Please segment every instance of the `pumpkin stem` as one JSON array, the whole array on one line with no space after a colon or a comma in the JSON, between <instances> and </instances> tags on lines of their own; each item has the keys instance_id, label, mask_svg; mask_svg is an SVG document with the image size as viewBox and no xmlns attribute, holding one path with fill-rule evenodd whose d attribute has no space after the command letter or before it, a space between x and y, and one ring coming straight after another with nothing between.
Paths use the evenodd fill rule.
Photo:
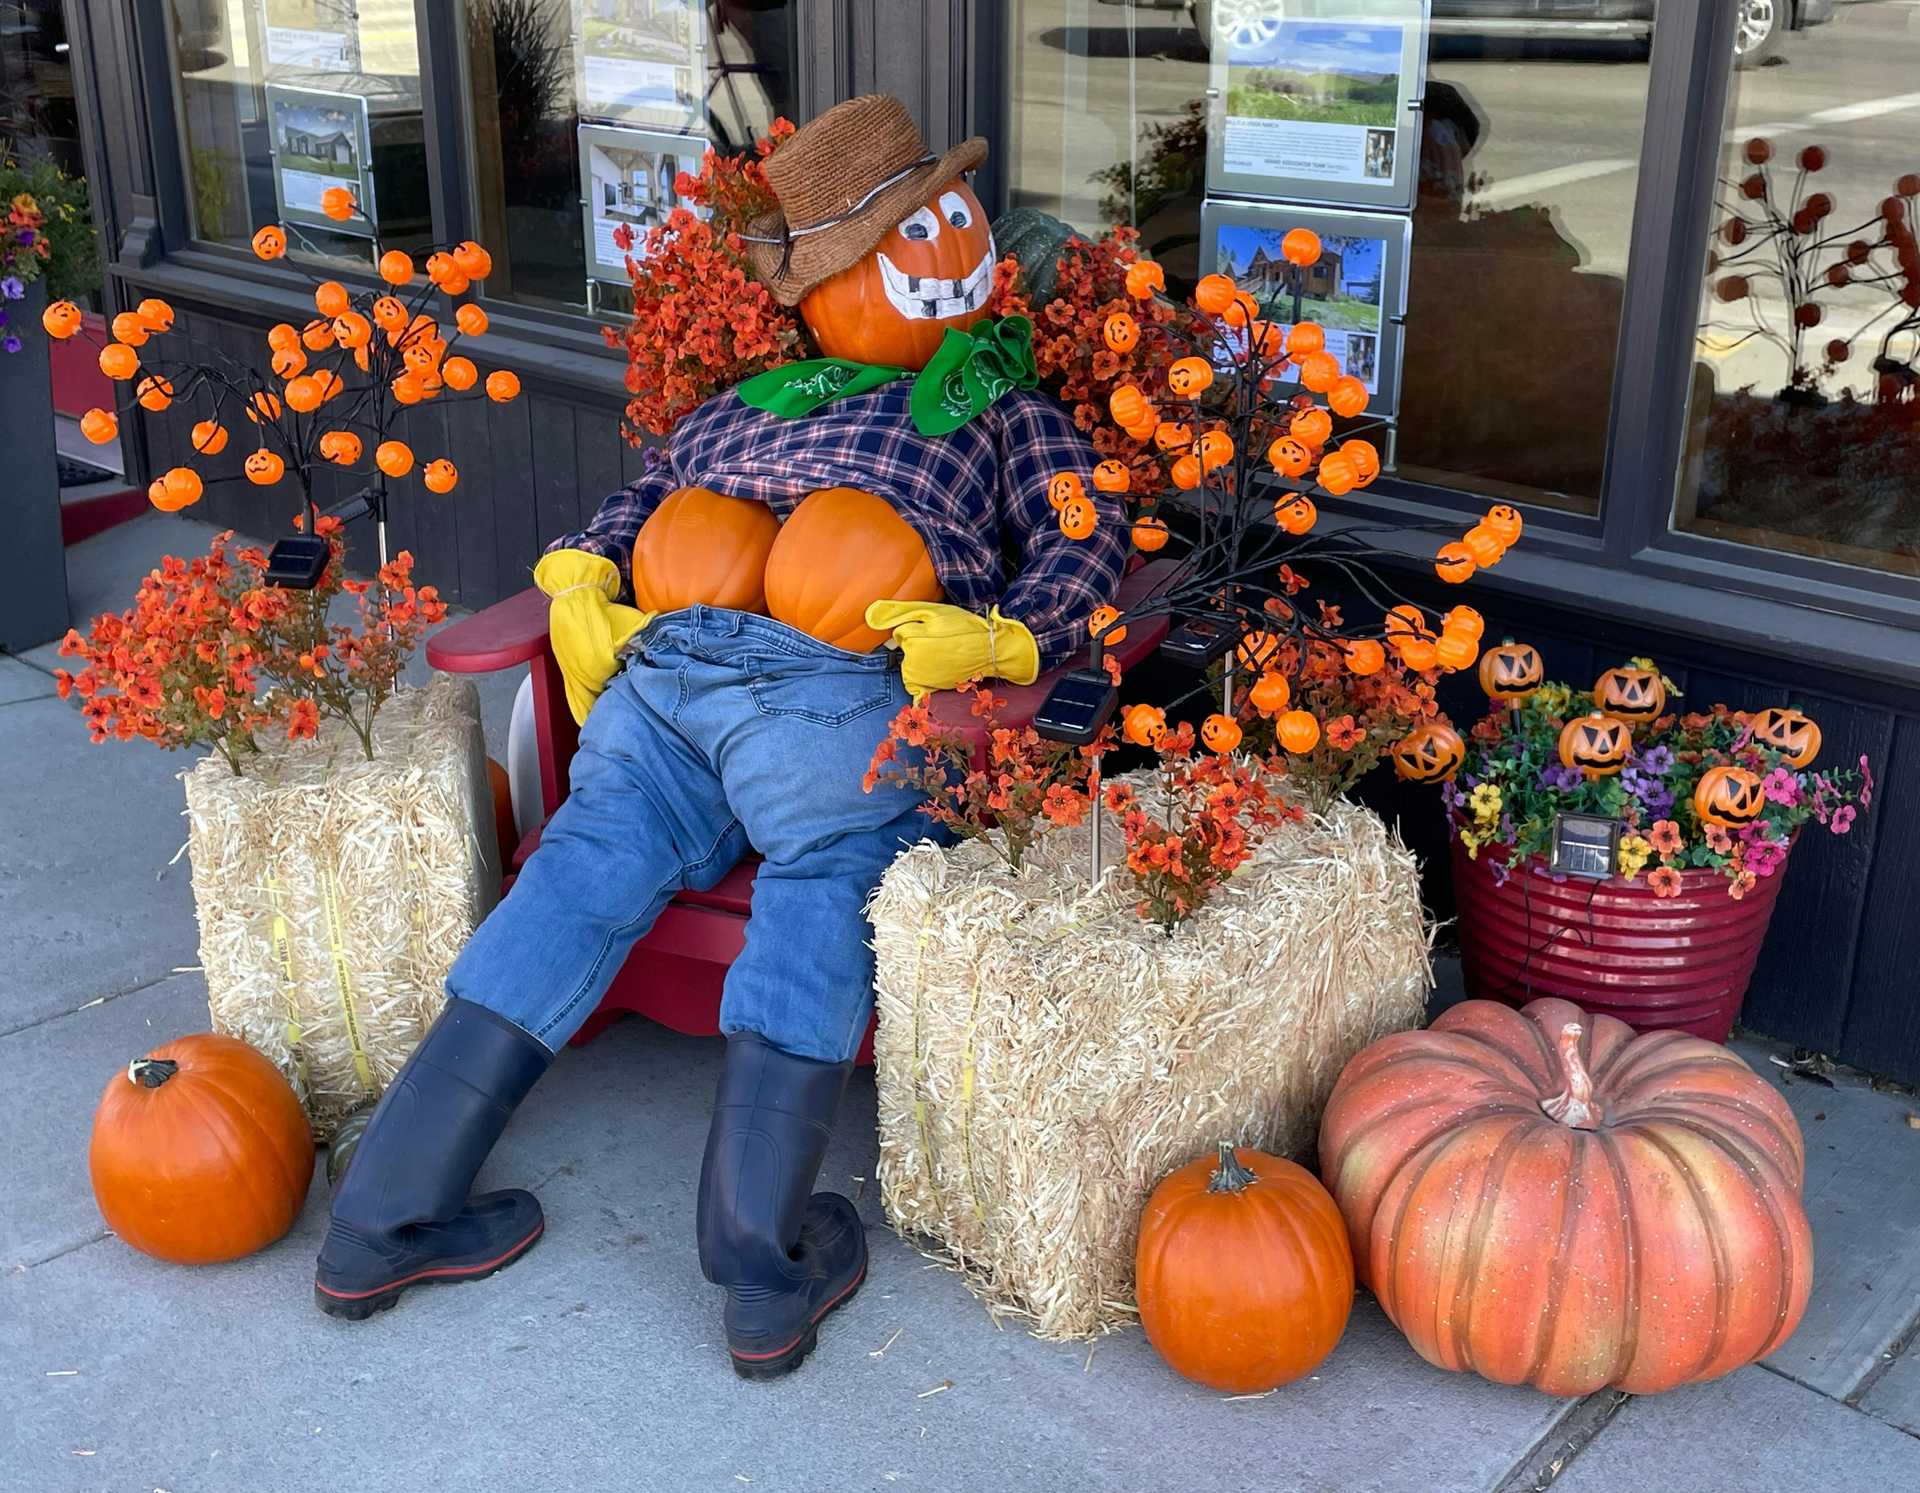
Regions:
<instances>
[{"instance_id":1,"label":"pumpkin stem","mask_svg":"<svg viewBox=\"0 0 1920 1493\"><path fill-rule=\"evenodd\" d=\"M1598 1129L1603 1119L1602 1110L1594 1098L1592 1079L1579 1054L1579 1043L1584 1029L1577 1023L1567 1023L1563 1028L1557 1044L1566 1090L1556 1096L1540 1101L1541 1107L1548 1116L1573 1128Z\"/></svg>"},{"instance_id":2,"label":"pumpkin stem","mask_svg":"<svg viewBox=\"0 0 1920 1493\"><path fill-rule=\"evenodd\" d=\"M132 1061L128 1068L129 1081L150 1088L157 1089L173 1077L178 1070L178 1063L171 1060L143 1058Z\"/></svg>"},{"instance_id":3,"label":"pumpkin stem","mask_svg":"<svg viewBox=\"0 0 1920 1493\"><path fill-rule=\"evenodd\" d=\"M1257 1174L1239 1163L1234 1153L1234 1147L1231 1141L1219 1142L1217 1165L1208 1185L1208 1191L1212 1193L1238 1193L1258 1180Z\"/></svg>"}]
</instances>

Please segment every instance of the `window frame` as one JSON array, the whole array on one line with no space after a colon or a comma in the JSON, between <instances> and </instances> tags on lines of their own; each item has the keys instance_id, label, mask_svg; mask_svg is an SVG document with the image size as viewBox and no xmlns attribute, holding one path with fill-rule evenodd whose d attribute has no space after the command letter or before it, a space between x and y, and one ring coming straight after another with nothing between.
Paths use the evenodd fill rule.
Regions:
<instances>
[{"instance_id":1,"label":"window frame","mask_svg":"<svg viewBox=\"0 0 1920 1493\"><path fill-rule=\"evenodd\" d=\"M1686 416L1707 247L1731 82L1737 7L1712 0L1664 0L1657 12L1599 502L1593 514L1526 502L1527 540L1475 583L1542 603L1596 611L1770 655L1782 652L1901 685L1920 685L1920 578L1673 529L1671 522L1686 437ZM1322 510L1339 518L1393 523L1455 521L1483 511L1489 499L1470 491L1388 476L1366 490L1325 502ZM976 106L1005 139L1011 104L1011 71L1006 58L1011 0L982 0L981 25L991 27L991 44L974 48L968 77ZM1422 540L1403 546L1407 567L1429 571L1431 557ZM996 174L990 201L996 216L1006 208L1006 180Z\"/></svg>"}]
</instances>

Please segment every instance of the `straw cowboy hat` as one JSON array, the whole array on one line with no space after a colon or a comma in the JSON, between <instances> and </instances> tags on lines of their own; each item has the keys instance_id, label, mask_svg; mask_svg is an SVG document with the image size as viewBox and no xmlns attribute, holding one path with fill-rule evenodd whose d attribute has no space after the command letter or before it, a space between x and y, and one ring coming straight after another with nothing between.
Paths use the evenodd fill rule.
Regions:
<instances>
[{"instance_id":1,"label":"straw cowboy hat","mask_svg":"<svg viewBox=\"0 0 1920 1493\"><path fill-rule=\"evenodd\" d=\"M794 306L819 284L860 261L939 186L981 165L989 151L985 138L972 137L939 156L931 153L901 101L888 95L868 95L844 101L805 125L766 160L766 175L781 207L754 220L743 235L751 265L782 305Z\"/></svg>"}]
</instances>

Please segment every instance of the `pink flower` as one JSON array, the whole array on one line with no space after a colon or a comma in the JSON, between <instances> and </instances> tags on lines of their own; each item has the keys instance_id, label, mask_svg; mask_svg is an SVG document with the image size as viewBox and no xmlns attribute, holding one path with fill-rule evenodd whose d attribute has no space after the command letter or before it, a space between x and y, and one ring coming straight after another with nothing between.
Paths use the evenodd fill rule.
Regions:
<instances>
[{"instance_id":1,"label":"pink flower","mask_svg":"<svg viewBox=\"0 0 1920 1493\"><path fill-rule=\"evenodd\" d=\"M1832 832L1837 835L1848 833L1856 817L1856 811L1853 805L1842 805L1833 812L1829 826Z\"/></svg>"},{"instance_id":2,"label":"pink flower","mask_svg":"<svg viewBox=\"0 0 1920 1493\"><path fill-rule=\"evenodd\" d=\"M1717 854L1724 855L1730 853L1732 842L1724 826L1709 823L1703 826L1703 835L1709 849Z\"/></svg>"},{"instance_id":3,"label":"pink flower","mask_svg":"<svg viewBox=\"0 0 1920 1493\"><path fill-rule=\"evenodd\" d=\"M1783 767L1777 767L1768 773L1763 782L1763 791L1768 801L1790 807L1798 803L1801 795L1799 783L1793 774Z\"/></svg>"},{"instance_id":4,"label":"pink flower","mask_svg":"<svg viewBox=\"0 0 1920 1493\"><path fill-rule=\"evenodd\" d=\"M1678 895L1682 887L1682 880L1679 872L1671 867L1661 866L1648 874L1648 885L1658 898L1670 898Z\"/></svg>"},{"instance_id":5,"label":"pink flower","mask_svg":"<svg viewBox=\"0 0 1920 1493\"><path fill-rule=\"evenodd\" d=\"M1863 810L1870 807L1874 780L1871 772L1867 755L1862 754L1858 761L1863 780L1859 800L1859 807Z\"/></svg>"},{"instance_id":6,"label":"pink flower","mask_svg":"<svg viewBox=\"0 0 1920 1493\"><path fill-rule=\"evenodd\" d=\"M1648 834L1649 842L1656 853L1665 856L1677 854L1681 850L1683 842L1681 833L1677 823L1668 819L1662 819L1655 822Z\"/></svg>"},{"instance_id":7,"label":"pink flower","mask_svg":"<svg viewBox=\"0 0 1920 1493\"><path fill-rule=\"evenodd\" d=\"M1735 900L1741 900L1754 885L1756 880L1754 872L1742 870L1732 881L1729 887L1729 896Z\"/></svg>"}]
</instances>

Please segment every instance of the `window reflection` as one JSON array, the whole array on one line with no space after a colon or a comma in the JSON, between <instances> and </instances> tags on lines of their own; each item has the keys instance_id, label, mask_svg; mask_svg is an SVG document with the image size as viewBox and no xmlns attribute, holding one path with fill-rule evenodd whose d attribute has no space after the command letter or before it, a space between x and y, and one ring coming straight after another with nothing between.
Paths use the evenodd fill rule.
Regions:
<instances>
[{"instance_id":1,"label":"window reflection","mask_svg":"<svg viewBox=\"0 0 1920 1493\"><path fill-rule=\"evenodd\" d=\"M1909 574L1920 570L1920 291L1920 127L1920 95L1911 90L1920 44L1913 7L1882 0L1845 4L1828 24L1779 37L1774 65L1736 71L1711 219L1712 231L1675 524L1685 531Z\"/></svg>"}]
</instances>

